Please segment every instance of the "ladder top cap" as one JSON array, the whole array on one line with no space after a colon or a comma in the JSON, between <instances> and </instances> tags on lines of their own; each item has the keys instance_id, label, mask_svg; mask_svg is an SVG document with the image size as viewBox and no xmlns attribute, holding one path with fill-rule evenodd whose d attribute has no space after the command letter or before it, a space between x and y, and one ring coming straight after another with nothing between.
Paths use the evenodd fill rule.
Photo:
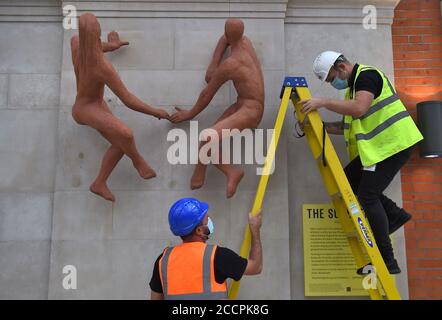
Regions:
<instances>
[{"instance_id":1,"label":"ladder top cap","mask_svg":"<svg viewBox=\"0 0 442 320\"><path fill-rule=\"evenodd\" d=\"M285 77L283 86L286 87L308 87L305 77Z\"/></svg>"}]
</instances>

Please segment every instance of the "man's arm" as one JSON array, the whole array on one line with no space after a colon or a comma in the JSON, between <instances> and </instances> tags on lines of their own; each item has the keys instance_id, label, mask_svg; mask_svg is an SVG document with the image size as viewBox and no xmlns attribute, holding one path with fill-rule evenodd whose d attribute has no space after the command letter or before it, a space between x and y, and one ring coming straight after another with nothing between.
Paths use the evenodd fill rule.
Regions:
<instances>
[{"instance_id":1,"label":"man's arm","mask_svg":"<svg viewBox=\"0 0 442 320\"><path fill-rule=\"evenodd\" d=\"M343 121L340 121L336 122L325 122L324 124L326 129L329 134L339 135L343 135L344 131L344 123Z\"/></svg>"},{"instance_id":2,"label":"man's arm","mask_svg":"<svg viewBox=\"0 0 442 320\"><path fill-rule=\"evenodd\" d=\"M216 69L220 64L222 58L228 46L228 43L226 38L224 34L219 40L215 49L212 59L211 63L210 63L206 72L205 80L208 84L209 83Z\"/></svg>"},{"instance_id":3,"label":"man's arm","mask_svg":"<svg viewBox=\"0 0 442 320\"><path fill-rule=\"evenodd\" d=\"M159 255L154 264L154 266L151 279L149 283L149 284L151 291L151 300L164 300L164 298L161 279L159 268L159 263L161 258L163 254Z\"/></svg>"},{"instance_id":4,"label":"man's arm","mask_svg":"<svg viewBox=\"0 0 442 320\"><path fill-rule=\"evenodd\" d=\"M356 118L363 116L367 112L370 107L374 97L373 93L366 91L362 90L356 92L355 98L351 100L341 100L327 99L313 98L300 101L303 106L301 111L306 114L311 111L319 109L323 107L342 115L350 115Z\"/></svg>"},{"instance_id":5,"label":"man's arm","mask_svg":"<svg viewBox=\"0 0 442 320\"><path fill-rule=\"evenodd\" d=\"M115 31L113 31L108 34L108 42L102 42L102 48L103 52L106 52L113 51L121 47L122 46L129 45L129 42L125 41L121 41L117 32Z\"/></svg>"},{"instance_id":6,"label":"man's arm","mask_svg":"<svg viewBox=\"0 0 442 320\"><path fill-rule=\"evenodd\" d=\"M339 121L337 122L324 122L325 127L328 133L331 134L339 135L343 135L344 131L344 121ZM302 131L303 130L304 132L304 126L303 122L299 121L298 122L298 123Z\"/></svg>"},{"instance_id":7,"label":"man's arm","mask_svg":"<svg viewBox=\"0 0 442 320\"><path fill-rule=\"evenodd\" d=\"M159 293L152 290L151 291L151 300L164 300L164 297L163 293Z\"/></svg>"},{"instance_id":8,"label":"man's arm","mask_svg":"<svg viewBox=\"0 0 442 320\"><path fill-rule=\"evenodd\" d=\"M256 275L261 273L262 269L263 260L262 259L262 246L260 236L260 228L262 224L262 213L260 209L259 213L253 216L249 213L249 225L251 232L251 247L248 262L246 268L244 272L245 275Z\"/></svg>"},{"instance_id":9,"label":"man's arm","mask_svg":"<svg viewBox=\"0 0 442 320\"><path fill-rule=\"evenodd\" d=\"M370 107L374 97L373 93L366 91L357 91L354 99L350 100L339 100L325 99L325 107L330 110L343 115L350 115L357 118L363 116L367 112Z\"/></svg>"}]
</instances>

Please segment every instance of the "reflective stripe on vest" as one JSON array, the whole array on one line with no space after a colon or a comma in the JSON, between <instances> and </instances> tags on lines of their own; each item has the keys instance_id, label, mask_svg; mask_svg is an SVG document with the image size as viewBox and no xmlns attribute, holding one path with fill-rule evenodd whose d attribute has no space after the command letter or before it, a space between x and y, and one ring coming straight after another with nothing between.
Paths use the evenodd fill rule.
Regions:
<instances>
[{"instance_id":1,"label":"reflective stripe on vest","mask_svg":"<svg viewBox=\"0 0 442 320\"><path fill-rule=\"evenodd\" d=\"M164 251L161 263L161 270L160 270L162 277L163 293L165 300L202 300L227 299L227 286L225 291L212 292L212 271L213 267L211 263L212 261L212 254L214 254L216 247L212 245L207 245L204 250L203 258L202 265L203 263L202 270L203 274L202 278L203 292L199 293L173 294L169 294L168 272L169 260L170 255L175 247L168 248Z\"/></svg>"},{"instance_id":2,"label":"reflective stripe on vest","mask_svg":"<svg viewBox=\"0 0 442 320\"><path fill-rule=\"evenodd\" d=\"M357 119L361 120L366 118L372 114L376 112L384 107L397 101L398 99L399 101L399 97L395 92L395 94L371 106L366 114L362 116L357 118Z\"/></svg>"},{"instance_id":3,"label":"reflective stripe on vest","mask_svg":"<svg viewBox=\"0 0 442 320\"><path fill-rule=\"evenodd\" d=\"M381 93L377 98L373 100L371 105L367 112L362 116L357 118L348 115L344 116L344 135L346 142L347 152L351 161L359 155L363 166L371 166L415 144L423 138L409 114L400 100L396 92L388 79L383 72L375 68L359 65L354 81L352 90L347 90L345 99L348 100L353 98L355 94L355 84L361 72L367 70L374 70L378 72L383 80L383 85Z\"/></svg>"},{"instance_id":4,"label":"reflective stripe on vest","mask_svg":"<svg viewBox=\"0 0 442 320\"><path fill-rule=\"evenodd\" d=\"M402 111L387 119L374 129L366 134L356 134L355 136L357 141L360 140L368 140L372 138L392 125L398 121L404 118L409 116L409 113L406 111Z\"/></svg>"},{"instance_id":5,"label":"reflective stripe on vest","mask_svg":"<svg viewBox=\"0 0 442 320\"><path fill-rule=\"evenodd\" d=\"M400 99L390 82L388 78L382 72L383 78L383 79L387 80L387 84L392 94L392 95L370 106L370 107L367 113L360 117L356 118L357 119L361 120L366 118L384 107L393 103ZM360 71L369 70L373 70L375 69L369 67L365 67L360 70ZM353 85L353 93L355 89ZM377 72L381 73L380 71ZM356 78L355 81L356 83Z\"/></svg>"}]
</instances>

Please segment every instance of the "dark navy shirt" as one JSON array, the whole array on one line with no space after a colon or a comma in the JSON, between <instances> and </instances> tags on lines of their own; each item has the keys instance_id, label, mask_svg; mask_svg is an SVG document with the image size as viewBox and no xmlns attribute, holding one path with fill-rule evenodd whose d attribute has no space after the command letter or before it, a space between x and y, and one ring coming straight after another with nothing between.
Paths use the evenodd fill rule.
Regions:
<instances>
[{"instance_id":1,"label":"dark navy shirt","mask_svg":"<svg viewBox=\"0 0 442 320\"><path fill-rule=\"evenodd\" d=\"M381 94L383 86L383 80L380 74L375 70L369 70L361 71L355 83L354 82L356 74L359 64L355 64L349 79L348 82L350 86L350 92L352 95L353 89L354 84L355 92L360 91L367 91L373 93L375 100Z\"/></svg>"}]
</instances>

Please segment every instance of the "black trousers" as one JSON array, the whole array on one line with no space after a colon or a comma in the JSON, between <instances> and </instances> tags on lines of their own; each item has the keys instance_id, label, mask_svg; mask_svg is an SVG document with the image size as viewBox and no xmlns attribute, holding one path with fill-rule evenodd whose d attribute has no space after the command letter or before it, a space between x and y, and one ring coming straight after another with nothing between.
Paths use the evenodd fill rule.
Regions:
<instances>
[{"instance_id":1,"label":"black trousers","mask_svg":"<svg viewBox=\"0 0 442 320\"><path fill-rule=\"evenodd\" d=\"M389 234L389 222L395 221L402 213L403 209L399 208L394 202L383 194L383 193L403 165L407 162L411 155L412 147L410 147L378 163L377 163L375 171L370 171L364 170L359 157L356 158L347 165L344 170L351 186L359 201L371 226L376 242L383 257L386 262L394 260L393 250Z\"/></svg>"}]
</instances>

